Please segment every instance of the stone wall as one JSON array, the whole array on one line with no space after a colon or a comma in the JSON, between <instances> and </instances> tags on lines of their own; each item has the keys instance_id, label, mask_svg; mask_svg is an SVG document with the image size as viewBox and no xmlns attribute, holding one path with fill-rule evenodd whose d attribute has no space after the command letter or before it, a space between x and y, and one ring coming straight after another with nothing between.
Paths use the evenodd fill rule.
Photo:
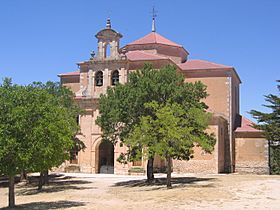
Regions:
<instances>
[{"instance_id":1,"label":"stone wall","mask_svg":"<svg viewBox=\"0 0 280 210\"><path fill-rule=\"evenodd\" d=\"M79 91L80 90L80 86L79 81L80 83L80 77L78 76L63 76L65 77L61 77L61 82L63 85L64 86L68 88L74 93Z\"/></svg>"},{"instance_id":2,"label":"stone wall","mask_svg":"<svg viewBox=\"0 0 280 210\"><path fill-rule=\"evenodd\" d=\"M235 166L235 172L240 173L269 174L269 148L268 141L263 137L251 136L246 136L238 134L237 138L235 140L235 149L236 153Z\"/></svg>"},{"instance_id":3,"label":"stone wall","mask_svg":"<svg viewBox=\"0 0 280 210\"><path fill-rule=\"evenodd\" d=\"M221 117L214 116L211 121L209 128L207 130L208 133L214 133L216 138L216 142L214 150L211 154L203 151L201 147L195 146L193 149L194 153L194 157L189 161L183 160L173 160L173 171L179 173L219 173L224 172L225 162L225 154L224 150L225 144L225 140L229 140L224 136L228 135L225 131L227 127L227 121Z\"/></svg>"}]
</instances>

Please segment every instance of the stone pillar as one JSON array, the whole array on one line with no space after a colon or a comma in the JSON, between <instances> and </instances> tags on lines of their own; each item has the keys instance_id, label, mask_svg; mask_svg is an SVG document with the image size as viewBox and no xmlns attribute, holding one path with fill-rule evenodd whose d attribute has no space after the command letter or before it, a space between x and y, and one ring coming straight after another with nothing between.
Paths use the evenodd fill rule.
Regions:
<instances>
[{"instance_id":1,"label":"stone pillar","mask_svg":"<svg viewBox=\"0 0 280 210\"><path fill-rule=\"evenodd\" d=\"M98 40L98 52L97 56L99 59L103 59L105 56L105 43L100 40Z\"/></svg>"},{"instance_id":2,"label":"stone pillar","mask_svg":"<svg viewBox=\"0 0 280 210\"><path fill-rule=\"evenodd\" d=\"M82 89L86 87L87 87L88 83L87 78L87 73L86 72L82 72L81 74L80 72L80 89Z\"/></svg>"},{"instance_id":3,"label":"stone pillar","mask_svg":"<svg viewBox=\"0 0 280 210\"><path fill-rule=\"evenodd\" d=\"M103 91L101 92L106 93L107 89L107 88L109 85L109 70L110 69L106 68L103 73Z\"/></svg>"},{"instance_id":4,"label":"stone pillar","mask_svg":"<svg viewBox=\"0 0 280 210\"><path fill-rule=\"evenodd\" d=\"M95 76L96 72L93 72L92 79L93 84L92 87L92 97L95 97L96 93L95 92L96 87L95 84Z\"/></svg>"},{"instance_id":5,"label":"stone pillar","mask_svg":"<svg viewBox=\"0 0 280 210\"><path fill-rule=\"evenodd\" d=\"M124 73L124 83L127 83L128 81L128 69L122 68Z\"/></svg>"},{"instance_id":6,"label":"stone pillar","mask_svg":"<svg viewBox=\"0 0 280 210\"><path fill-rule=\"evenodd\" d=\"M92 94L93 90L92 92L93 86L93 71L90 69L88 73L88 96L90 96L91 98Z\"/></svg>"},{"instance_id":7,"label":"stone pillar","mask_svg":"<svg viewBox=\"0 0 280 210\"><path fill-rule=\"evenodd\" d=\"M127 81L127 70L125 68L121 68L119 71L120 75L119 73L119 81L121 84L125 84Z\"/></svg>"},{"instance_id":8,"label":"stone pillar","mask_svg":"<svg viewBox=\"0 0 280 210\"><path fill-rule=\"evenodd\" d=\"M92 134L91 136L92 130L93 111L93 110L88 109L85 114L81 117L81 122L80 127L81 125L81 131L83 135L83 141L86 146L86 148L91 148L92 142ZM91 173L92 169L91 168L91 150L89 149L85 149L84 151L80 151L79 156L79 163L81 171L82 172L87 173Z\"/></svg>"},{"instance_id":9,"label":"stone pillar","mask_svg":"<svg viewBox=\"0 0 280 210\"><path fill-rule=\"evenodd\" d=\"M111 78L112 74L111 76L112 71L110 69L108 72L108 86L112 86L112 80Z\"/></svg>"},{"instance_id":10,"label":"stone pillar","mask_svg":"<svg viewBox=\"0 0 280 210\"><path fill-rule=\"evenodd\" d=\"M116 58L114 59L118 58L119 54L118 51L119 47L119 43L118 40L113 40L110 42L111 50L111 58Z\"/></svg>"}]
</instances>

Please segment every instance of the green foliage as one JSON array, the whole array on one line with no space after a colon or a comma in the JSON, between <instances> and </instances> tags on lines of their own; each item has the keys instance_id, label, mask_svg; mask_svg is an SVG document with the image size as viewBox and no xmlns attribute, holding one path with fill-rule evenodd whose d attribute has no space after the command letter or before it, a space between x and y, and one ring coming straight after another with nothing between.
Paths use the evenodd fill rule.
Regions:
<instances>
[{"instance_id":1,"label":"green foliage","mask_svg":"<svg viewBox=\"0 0 280 210\"><path fill-rule=\"evenodd\" d=\"M32 171L43 171L51 168L51 167L60 165L65 159L69 158L69 151L73 146L73 138L78 128L76 121L76 116L80 110L70 101L71 95L67 93L68 90L50 82L45 85L38 83L26 86L13 85L10 79L5 79L0 87L0 173L7 175L15 175L23 170Z\"/></svg>"},{"instance_id":2,"label":"green foliage","mask_svg":"<svg viewBox=\"0 0 280 210\"><path fill-rule=\"evenodd\" d=\"M142 116L139 124L135 125L132 131L125 142L129 145L134 148L140 145L146 148L145 152L157 154L163 158L170 157L174 159L185 160L192 158L193 150L192 150L195 145L201 146L205 151L210 152L214 149L215 139L213 135L208 135L205 131L208 125L210 114L205 113L204 110L197 108L192 108L185 110L183 106L177 103L169 103L162 105L155 101L145 104L145 107L150 108L152 115ZM139 153L143 153L140 150Z\"/></svg>"},{"instance_id":3,"label":"green foliage","mask_svg":"<svg viewBox=\"0 0 280 210\"><path fill-rule=\"evenodd\" d=\"M74 96L72 91L67 88L63 87L59 82L53 82L49 81L44 84L40 82L35 82L28 86L32 89L37 89L46 91L50 94L55 97L56 102L60 107L63 106L65 111L68 116L68 120L67 125L69 130L65 132L71 135L72 141L68 141L69 135L67 138L67 143L63 146L68 148L67 149L62 147L60 151L57 151L57 156L55 157L53 156L55 160L49 160L50 167L46 168L41 168L47 170L54 166L58 166L66 160L64 159L69 159L69 150L80 151L86 148L85 144L75 136L78 130L78 125L77 127L76 119L78 115L84 112L74 103L73 98ZM47 167L47 163L46 158L50 157L43 157L45 163L45 167ZM54 143L56 140L54 137L53 139ZM69 142L72 145L69 148ZM51 143L51 140L48 140L49 143ZM56 159L56 164L55 162Z\"/></svg>"},{"instance_id":4,"label":"green foliage","mask_svg":"<svg viewBox=\"0 0 280 210\"><path fill-rule=\"evenodd\" d=\"M27 165L27 163L30 158L30 153L24 151L28 151L28 141L25 134L27 131L28 121L26 120L27 112L25 108L28 104L26 102L27 97L27 93L24 87L15 85L12 85L11 80L6 78L0 86L0 163L0 174L8 175L11 176L20 171L22 166Z\"/></svg>"},{"instance_id":5,"label":"green foliage","mask_svg":"<svg viewBox=\"0 0 280 210\"><path fill-rule=\"evenodd\" d=\"M144 173L145 171L145 169L141 167L133 167L129 169L128 172L135 173Z\"/></svg>"},{"instance_id":6,"label":"green foliage","mask_svg":"<svg viewBox=\"0 0 280 210\"><path fill-rule=\"evenodd\" d=\"M214 142L213 136L207 135L204 131L207 126L209 116L205 112L207 105L200 100L207 97L206 88L201 82L189 83L184 82L184 76L176 71L176 68L172 66L167 66L159 70L154 70L151 65L145 65L142 69L129 74L129 81L125 85L120 84L113 88L108 89L107 94L101 96L99 103L100 115L97 119L97 123L102 129L103 135L103 139L107 139L114 143L119 139L129 147L127 159L123 153L119 161L124 162L139 159L139 153L144 152L147 158L153 157L155 153L162 154L167 151L171 153L174 158L183 159L187 159L191 157L193 144L194 141L201 146L207 151L212 151ZM161 129L159 133L155 128L159 128L164 125L167 130ZM168 147L165 143L170 141L174 147ZM157 124L161 119L164 124ZM143 131L148 135L142 135ZM181 148L181 142L185 143ZM189 141L182 140L183 137ZM167 125L171 126L169 130Z\"/></svg>"},{"instance_id":7,"label":"green foliage","mask_svg":"<svg viewBox=\"0 0 280 210\"><path fill-rule=\"evenodd\" d=\"M49 81L45 83L38 82L34 82L28 87L32 88L46 90L48 93L56 97L57 102L64 106L64 107L68 108L68 112L74 117L76 118L78 114L80 114L83 112L82 111L73 101L74 96L73 92L69 89L65 87L61 86L62 85L58 82L53 82Z\"/></svg>"},{"instance_id":8,"label":"green foliage","mask_svg":"<svg viewBox=\"0 0 280 210\"><path fill-rule=\"evenodd\" d=\"M268 94L270 95L265 96L265 101L269 103L269 105L263 105L266 107L271 109L272 111L269 113L265 113L255 110L251 110L249 113L261 124L254 126L257 128L265 131L266 138L271 141L272 148L271 149L271 169L272 173L275 173L280 174L280 148L279 150L280 144L280 100L279 96L280 90L280 84L278 84L277 87L279 92L278 95ZM280 83L280 79L276 82Z\"/></svg>"},{"instance_id":9,"label":"green foliage","mask_svg":"<svg viewBox=\"0 0 280 210\"><path fill-rule=\"evenodd\" d=\"M270 149L270 160L271 174L280 174L280 147L279 145L277 146L271 146Z\"/></svg>"}]
</instances>

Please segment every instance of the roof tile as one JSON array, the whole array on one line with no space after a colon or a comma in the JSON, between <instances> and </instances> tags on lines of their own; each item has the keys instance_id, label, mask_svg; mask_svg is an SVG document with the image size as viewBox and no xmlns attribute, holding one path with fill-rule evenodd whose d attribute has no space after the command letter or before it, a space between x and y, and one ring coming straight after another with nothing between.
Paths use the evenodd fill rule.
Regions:
<instances>
[{"instance_id":1,"label":"roof tile","mask_svg":"<svg viewBox=\"0 0 280 210\"><path fill-rule=\"evenodd\" d=\"M150 60L157 60L168 59L166 58L165 57L154 54L149 53L142 51L138 51L138 50L136 51L130 51L126 53L126 55L128 59L129 60L134 61L141 60L139 61Z\"/></svg>"},{"instance_id":2,"label":"roof tile","mask_svg":"<svg viewBox=\"0 0 280 210\"><path fill-rule=\"evenodd\" d=\"M187 70L204 69L222 69L233 68L230 66L228 66L211 62L203 60L188 60L184 63L182 63L178 65L182 70Z\"/></svg>"},{"instance_id":3,"label":"roof tile","mask_svg":"<svg viewBox=\"0 0 280 210\"><path fill-rule=\"evenodd\" d=\"M241 126L236 128L236 130L234 131L239 132L262 132L262 131L257 129L253 127L256 124L254 123L248 119L243 116L239 116L241 117Z\"/></svg>"},{"instance_id":4,"label":"roof tile","mask_svg":"<svg viewBox=\"0 0 280 210\"><path fill-rule=\"evenodd\" d=\"M74 72L62 73L57 76L76 76L80 75L80 71L78 70Z\"/></svg>"},{"instance_id":5,"label":"roof tile","mask_svg":"<svg viewBox=\"0 0 280 210\"><path fill-rule=\"evenodd\" d=\"M173 46L178 47L182 47L182 46L176 43L171 41L155 32L151 32L145 36L133 42L128 44L128 46L130 45L134 45L151 44L161 44Z\"/></svg>"}]
</instances>

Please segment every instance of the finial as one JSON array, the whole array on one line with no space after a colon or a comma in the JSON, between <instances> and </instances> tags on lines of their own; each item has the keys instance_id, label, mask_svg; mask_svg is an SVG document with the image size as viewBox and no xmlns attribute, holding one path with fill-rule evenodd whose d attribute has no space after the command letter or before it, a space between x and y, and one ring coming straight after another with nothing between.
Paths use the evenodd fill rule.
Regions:
<instances>
[{"instance_id":1,"label":"finial","mask_svg":"<svg viewBox=\"0 0 280 210\"><path fill-rule=\"evenodd\" d=\"M153 6L152 15L152 32L156 32L155 19L156 16L157 18L156 12L157 14L157 12Z\"/></svg>"},{"instance_id":2,"label":"finial","mask_svg":"<svg viewBox=\"0 0 280 210\"><path fill-rule=\"evenodd\" d=\"M107 18L106 27L107 29L111 29L111 23L110 18Z\"/></svg>"},{"instance_id":3,"label":"finial","mask_svg":"<svg viewBox=\"0 0 280 210\"><path fill-rule=\"evenodd\" d=\"M90 53L92 59L93 57L94 59L95 54L96 53L92 50Z\"/></svg>"}]
</instances>

